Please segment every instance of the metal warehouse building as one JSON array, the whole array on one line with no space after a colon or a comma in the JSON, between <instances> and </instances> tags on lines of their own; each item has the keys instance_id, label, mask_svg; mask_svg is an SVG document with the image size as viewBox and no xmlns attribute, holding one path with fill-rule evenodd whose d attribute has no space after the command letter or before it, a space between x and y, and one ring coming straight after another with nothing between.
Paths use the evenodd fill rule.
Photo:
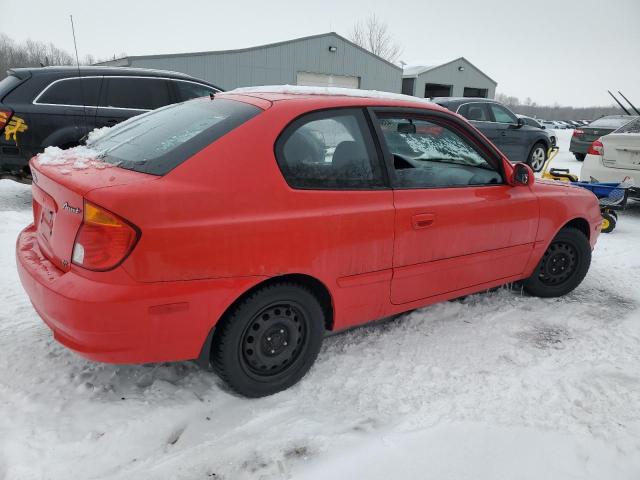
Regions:
<instances>
[{"instance_id":1,"label":"metal warehouse building","mask_svg":"<svg viewBox=\"0 0 640 480\"><path fill-rule=\"evenodd\" d=\"M288 84L296 85L331 86L379 90L399 93L402 85L402 69L356 45L338 34L332 32L272 44L236 50L214 51L191 53L139 56L131 56L101 63L103 65L135 67L176 71L191 75L210 82L225 90L246 86Z\"/></svg>"},{"instance_id":2,"label":"metal warehouse building","mask_svg":"<svg viewBox=\"0 0 640 480\"><path fill-rule=\"evenodd\" d=\"M494 98L497 84L494 80L480 70L463 57L438 65L405 67L402 80L402 93L426 98L441 97L473 97Z\"/></svg>"}]
</instances>

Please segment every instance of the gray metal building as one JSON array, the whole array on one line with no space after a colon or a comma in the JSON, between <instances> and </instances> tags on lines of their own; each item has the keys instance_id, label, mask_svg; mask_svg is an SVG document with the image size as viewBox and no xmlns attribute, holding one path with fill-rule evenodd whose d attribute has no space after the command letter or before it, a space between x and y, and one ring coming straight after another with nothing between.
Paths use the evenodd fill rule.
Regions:
<instances>
[{"instance_id":1,"label":"gray metal building","mask_svg":"<svg viewBox=\"0 0 640 480\"><path fill-rule=\"evenodd\" d=\"M403 72L402 87L402 93L425 98L442 97L475 97L494 98L497 82L484 73L463 57L439 65L406 67Z\"/></svg>"},{"instance_id":2,"label":"gray metal building","mask_svg":"<svg viewBox=\"0 0 640 480\"><path fill-rule=\"evenodd\" d=\"M168 70L180 72L208 81L226 90L247 86L288 84L295 85L332 86L379 90L399 93L402 85L402 69L358 46L336 33L332 32L272 44L236 50L214 51L190 53L140 56L131 56L101 63L101 65L124 66Z\"/></svg>"}]
</instances>

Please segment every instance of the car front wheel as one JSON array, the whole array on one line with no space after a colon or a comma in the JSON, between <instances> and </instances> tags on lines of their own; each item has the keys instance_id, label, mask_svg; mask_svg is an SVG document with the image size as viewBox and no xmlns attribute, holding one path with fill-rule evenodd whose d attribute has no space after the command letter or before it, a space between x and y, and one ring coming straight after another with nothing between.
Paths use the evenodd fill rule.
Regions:
<instances>
[{"instance_id":1,"label":"car front wheel","mask_svg":"<svg viewBox=\"0 0 640 480\"><path fill-rule=\"evenodd\" d=\"M547 150L543 143L536 143L529 154L527 162L534 172L538 172L541 171L547 158Z\"/></svg>"},{"instance_id":2,"label":"car front wheel","mask_svg":"<svg viewBox=\"0 0 640 480\"><path fill-rule=\"evenodd\" d=\"M270 395L292 386L306 374L318 355L324 334L325 318L324 310L315 295L308 289L295 283L281 282L260 288L243 299L216 327L211 354L211 364L220 377L236 392L249 397L260 397Z\"/></svg>"},{"instance_id":3,"label":"car front wheel","mask_svg":"<svg viewBox=\"0 0 640 480\"><path fill-rule=\"evenodd\" d=\"M526 292L532 295L540 297L556 297L564 295L575 289L582 281L586 275L591 261L591 248L587 237L579 230L569 227L564 227L554 238L531 276L522 283Z\"/></svg>"}]
</instances>

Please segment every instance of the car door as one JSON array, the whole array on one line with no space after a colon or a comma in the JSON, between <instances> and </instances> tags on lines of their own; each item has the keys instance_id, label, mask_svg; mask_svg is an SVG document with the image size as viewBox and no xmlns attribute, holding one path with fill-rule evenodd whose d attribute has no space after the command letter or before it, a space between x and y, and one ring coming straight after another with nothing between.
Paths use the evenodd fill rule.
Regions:
<instances>
[{"instance_id":1,"label":"car door","mask_svg":"<svg viewBox=\"0 0 640 480\"><path fill-rule=\"evenodd\" d=\"M394 205L396 210L391 301L395 304L406 303L510 278L522 273L532 251L539 219L537 199L528 187L508 185L503 177L501 159L480 143L479 137L459 121L439 115L402 111L377 110L375 114L378 134L384 149L394 193Z\"/></svg>"},{"instance_id":2,"label":"car door","mask_svg":"<svg viewBox=\"0 0 640 480\"><path fill-rule=\"evenodd\" d=\"M116 76L106 76L103 81L98 110L96 116L96 127L113 126L129 118L166 105L174 102L173 97L167 80L162 78L150 77Z\"/></svg>"},{"instance_id":3,"label":"car door","mask_svg":"<svg viewBox=\"0 0 640 480\"><path fill-rule=\"evenodd\" d=\"M461 105L456 112L468 119L470 123L484 134L495 146L504 151L505 138L501 134L503 130L502 125L494 122L489 110L487 102L471 102Z\"/></svg>"},{"instance_id":4,"label":"car door","mask_svg":"<svg viewBox=\"0 0 640 480\"><path fill-rule=\"evenodd\" d=\"M529 130L522 127L518 128L518 119L514 114L502 105L495 103L488 103L487 106L489 110L491 119L494 123L496 130L499 134L500 139L499 144L499 148L512 162L525 161L528 153L529 141L527 133Z\"/></svg>"}]
</instances>

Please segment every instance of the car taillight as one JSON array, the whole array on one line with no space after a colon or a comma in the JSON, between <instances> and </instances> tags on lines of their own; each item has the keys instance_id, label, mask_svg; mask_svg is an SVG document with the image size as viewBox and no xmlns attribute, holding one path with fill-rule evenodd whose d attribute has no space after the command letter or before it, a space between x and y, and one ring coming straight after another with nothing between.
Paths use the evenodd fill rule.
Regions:
<instances>
[{"instance_id":1,"label":"car taillight","mask_svg":"<svg viewBox=\"0 0 640 480\"><path fill-rule=\"evenodd\" d=\"M73 248L72 263L89 270L98 271L104 271L112 269L119 265L129 254L137 242L140 234L137 228L117 215L85 200L83 221L77 234Z\"/></svg>"},{"instance_id":2,"label":"car taillight","mask_svg":"<svg viewBox=\"0 0 640 480\"><path fill-rule=\"evenodd\" d=\"M1 110L0 108L0 134L4 129L4 128L9 122L13 114L13 111L9 109L2 108Z\"/></svg>"},{"instance_id":3,"label":"car taillight","mask_svg":"<svg viewBox=\"0 0 640 480\"><path fill-rule=\"evenodd\" d=\"M594 140L588 149L587 153L593 155L603 156L604 152L604 148L602 143L598 140Z\"/></svg>"},{"instance_id":4,"label":"car taillight","mask_svg":"<svg viewBox=\"0 0 640 480\"><path fill-rule=\"evenodd\" d=\"M584 132L583 130L579 129L574 129L572 136L578 136L583 134Z\"/></svg>"}]
</instances>

